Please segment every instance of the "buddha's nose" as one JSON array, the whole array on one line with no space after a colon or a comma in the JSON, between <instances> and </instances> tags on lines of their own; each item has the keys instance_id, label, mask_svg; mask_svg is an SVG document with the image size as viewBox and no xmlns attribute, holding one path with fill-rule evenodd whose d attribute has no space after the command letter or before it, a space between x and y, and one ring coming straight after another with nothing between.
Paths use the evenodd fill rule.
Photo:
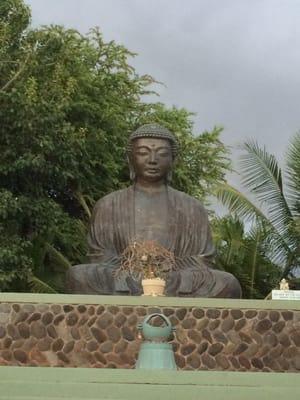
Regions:
<instances>
[{"instance_id":1,"label":"buddha's nose","mask_svg":"<svg viewBox=\"0 0 300 400\"><path fill-rule=\"evenodd\" d=\"M153 151L150 155L149 162L151 164L156 164L157 162L157 158L155 153Z\"/></svg>"}]
</instances>

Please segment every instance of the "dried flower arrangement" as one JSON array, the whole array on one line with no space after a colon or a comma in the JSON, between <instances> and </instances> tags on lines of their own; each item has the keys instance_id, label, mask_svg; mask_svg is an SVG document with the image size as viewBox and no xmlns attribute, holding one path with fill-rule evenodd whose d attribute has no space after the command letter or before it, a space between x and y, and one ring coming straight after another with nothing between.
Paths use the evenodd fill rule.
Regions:
<instances>
[{"instance_id":1,"label":"dried flower arrangement","mask_svg":"<svg viewBox=\"0 0 300 400\"><path fill-rule=\"evenodd\" d=\"M175 259L174 254L155 241L142 241L144 242L134 241L126 248L122 254L122 259L121 266L117 273L117 274L121 274L124 272L128 272L132 278L138 281L142 279L153 279L157 278L161 279L165 279L167 274L171 271L176 269L175 266Z\"/></svg>"}]
</instances>

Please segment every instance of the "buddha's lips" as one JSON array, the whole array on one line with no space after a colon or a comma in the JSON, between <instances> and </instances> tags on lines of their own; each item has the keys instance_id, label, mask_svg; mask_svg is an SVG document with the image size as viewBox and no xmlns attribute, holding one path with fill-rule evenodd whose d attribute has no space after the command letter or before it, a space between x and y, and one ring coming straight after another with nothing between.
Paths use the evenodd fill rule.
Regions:
<instances>
[{"instance_id":1,"label":"buddha's lips","mask_svg":"<svg viewBox=\"0 0 300 400\"><path fill-rule=\"evenodd\" d=\"M159 172L159 169L157 168L147 168L146 171L148 172L155 173Z\"/></svg>"}]
</instances>

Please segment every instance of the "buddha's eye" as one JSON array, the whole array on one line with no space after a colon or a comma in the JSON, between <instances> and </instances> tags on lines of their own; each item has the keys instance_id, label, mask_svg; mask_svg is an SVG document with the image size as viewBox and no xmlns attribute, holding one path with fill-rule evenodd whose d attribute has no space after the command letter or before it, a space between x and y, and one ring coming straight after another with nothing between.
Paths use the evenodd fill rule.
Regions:
<instances>
[{"instance_id":1,"label":"buddha's eye","mask_svg":"<svg viewBox=\"0 0 300 400\"><path fill-rule=\"evenodd\" d=\"M167 151L160 151L156 154L159 154L157 155L163 157L167 157L171 154Z\"/></svg>"}]
</instances>

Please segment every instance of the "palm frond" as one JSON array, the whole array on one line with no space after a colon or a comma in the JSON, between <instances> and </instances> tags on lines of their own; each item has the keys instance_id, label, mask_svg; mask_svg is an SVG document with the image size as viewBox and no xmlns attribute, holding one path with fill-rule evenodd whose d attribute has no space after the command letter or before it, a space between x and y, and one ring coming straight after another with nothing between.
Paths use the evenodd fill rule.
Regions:
<instances>
[{"instance_id":1,"label":"palm frond","mask_svg":"<svg viewBox=\"0 0 300 400\"><path fill-rule=\"evenodd\" d=\"M57 293L57 291L48 284L37 277L33 275L28 278L28 283L33 293Z\"/></svg>"},{"instance_id":2,"label":"palm frond","mask_svg":"<svg viewBox=\"0 0 300 400\"><path fill-rule=\"evenodd\" d=\"M47 251L47 253L51 261L53 265L54 263L56 271L57 269L64 270L68 270L71 266L71 264L66 257L49 243L47 243L45 244Z\"/></svg>"},{"instance_id":3,"label":"palm frond","mask_svg":"<svg viewBox=\"0 0 300 400\"><path fill-rule=\"evenodd\" d=\"M241 164L243 177L242 182L257 198L261 205L267 205L268 209L268 216L272 224L280 234L285 234L292 219L292 214L283 191L282 176L281 170L274 156L274 155L268 153L265 148L260 148L256 141L249 141L245 143L243 147L246 152L242 157Z\"/></svg>"},{"instance_id":4,"label":"palm frond","mask_svg":"<svg viewBox=\"0 0 300 400\"><path fill-rule=\"evenodd\" d=\"M300 215L300 209L299 205L300 201L300 132L298 132L293 138L289 146L288 151L286 157L287 167L286 172L286 176L288 192L287 198L288 198L291 204L292 211L293 211L298 215Z\"/></svg>"},{"instance_id":5,"label":"palm frond","mask_svg":"<svg viewBox=\"0 0 300 400\"><path fill-rule=\"evenodd\" d=\"M257 207L241 192L237 189L230 185L226 183L223 184L218 186L218 187L215 191L215 195L222 204L229 209L229 211L237 215L238 217L243 219L247 221L260 220L267 221L268 219L266 215Z\"/></svg>"},{"instance_id":6,"label":"palm frond","mask_svg":"<svg viewBox=\"0 0 300 400\"><path fill-rule=\"evenodd\" d=\"M288 258L293 250L290 246L292 242L292 238L288 230L284 234L280 234L272 223L268 216L253 203L241 192L229 184L226 183L219 186L215 193L216 197L221 201L223 205L227 207L229 211L243 220L257 225L257 229L266 229L268 237L267 241L268 243L268 247L267 251L274 262L280 263L284 269L284 267Z\"/></svg>"}]
</instances>

